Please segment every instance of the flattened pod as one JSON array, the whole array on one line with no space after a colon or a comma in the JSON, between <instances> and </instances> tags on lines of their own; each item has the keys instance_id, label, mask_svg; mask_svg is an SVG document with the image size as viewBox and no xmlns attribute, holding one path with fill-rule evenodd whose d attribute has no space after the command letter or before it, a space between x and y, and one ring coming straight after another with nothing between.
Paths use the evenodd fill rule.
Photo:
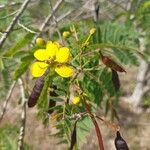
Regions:
<instances>
[{"instance_id":1,"label":"flattened pod","mask_svg":"<svg viewBox=\"0 0 150 150\"><path fill-rule=\"evenodd\" d=\"M129 150L128 146L126 142L121 136L119 131L118 130L116 134L117 136L115 140L115 144L116 150Z\"/></svg>"},{"instance_id":2,"label":"flattened pod","mask_svg":"<svg viewBox=\"0 0 150 150\"><path fill-rule=\"evenodd\" d=\"M120 89L120 82L118 74L115 70L111 69L112 71L112 82L116 92Z\"/></svg>"},{"instance_id":3,"label":"flattened pod","mask_svg":"<svg viewBox=\"0 0 150 150\"><path fill-rule=\"evenodd\" d=\"M48 69L43 76L42 76L36 80L35 84L31 93L28 100L28 107L34 107L35 106L40 95L44 85L44 79L49 72L49 69Z\"/></svg>"},{"instance_id":4,"label":"flattened pod","mask_svg":"<svg viewBox=\"0 0 150 150\"><path fill-rule=\"evenodd\" d=\"M75 146L77 142L77 132L76 128L77 120L74 125L74 127L71 137L71 144L69 150L73 150L73 149Z\"/></svg>"},{"instance_id":5,"label":"flattened pod","mask_svg":"<svg viewBox=\"0 0 150 150\"><path fill-rule=\"evenodd\" d=\"M103 64L104 64L108 67L116 71L121 72L126 72L123 67L119 65L114 61L108 57L107 56L103 56L101 52L100 53L101 57Z\"/></svg>"}]
</instances>

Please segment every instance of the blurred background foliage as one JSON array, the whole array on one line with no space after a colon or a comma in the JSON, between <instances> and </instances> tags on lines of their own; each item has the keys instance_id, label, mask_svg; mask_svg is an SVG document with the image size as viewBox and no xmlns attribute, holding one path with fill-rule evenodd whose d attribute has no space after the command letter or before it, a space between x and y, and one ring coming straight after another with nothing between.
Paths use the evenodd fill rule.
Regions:
<instances>
[{"instance_id":1,"label":"blurred background foliage","mask_svg":"<svg viewBox=\"0 0 150 150\"><path fill-rule=\"evenodd\" d=\"M76 57L80 51L80 46L86 39L89 31L92 27L96 27L96 33L92 38L89 45L86 49L86 53L91 52L91 50L102 49L103 54L115 60L117 63L127 67L134 66L138 67L140 63L139 56L142 56L149 64L150 58L150 52L149 48L150 44L150 33L149 29L150 25L150 0L123 0L119 1L115 0L106 0L98 1L95 3L91 0L65 0L63 3L55 13L58 24L57 25L61 34L64 31L69 30L74 24L79 40L77 43L73 37L68 38L66 44L71 50L72 58ZM16 80L21 77L24 82L26 98L31 93L34 82L29 74L30 74L29 67L34 59L33 54L35 50L40 48L34 44L34 37L40 32L40 28L46 18L52 11L49 4L49 0L31 0L28 6L17 22L13 30L0 50L0 100L1 105L3 103L14 79ZM117 111L119 99L122 91L118 92L115 91L111 78L112 74L110 69L104 66L103 66L98 70L93 70L85 73L81 79L79 79L79 83L83 88L87 96L88 101L92 108L92 112L96 112L98 107L102 108L104 114L109 116L111 119L116 121L118 117ZM53 134L61 139L58 143L70 143L70 135L75 122L68 119L73 114L85 111L83 106L81 105L77 108L72 105L65 104L66 114L65 112L66 118L62 120L62 115L59 116L55 126L57 130L57 132ZM19 0L0 0L0 37L1 37L10 23L23 2ZM0 149L2 146L2 150L15 149L17 148L17 136L20 128L10 124L0 127ZM61 104L64 102L64 98L71 94L67 92L69 88L68 79L63 79L60 77L54 77L52 83L58 87L56 93L60 96L50 98L58 103L58 105L50 109L55 110L56 114L61 114L64 110L64 106ZM86 141L86 137L93 126L92 127L92 122L88 116L85 116L78 122L77 127L78 145ZM42 32L41 36L47 40L49 39L58 40L59 38L55 24L55 20L51 19L47 24ZM99 64L99 55L94 52L88 61L86 56L82 58L85 70ZM47 110L46 104L43 99L38 102L39 113L38 111L39 118L42 118L45 125L49 118L44 114ZM95 4L100 6L99 16L99 20L94 20L95 12ZM150 105L149 93L144 98L144 104L149 107ZM144 38L144 44L145 50L141 52L140 49L140 38ZM75 59L72 63L77 68L80 64L80 59ZM29 145L25 144L25 149L32 149L29 142ZM20 96L15 99L20 104ZM56 0L52 0L53 7L57 1Z\"/></svg>"}]
</instances>

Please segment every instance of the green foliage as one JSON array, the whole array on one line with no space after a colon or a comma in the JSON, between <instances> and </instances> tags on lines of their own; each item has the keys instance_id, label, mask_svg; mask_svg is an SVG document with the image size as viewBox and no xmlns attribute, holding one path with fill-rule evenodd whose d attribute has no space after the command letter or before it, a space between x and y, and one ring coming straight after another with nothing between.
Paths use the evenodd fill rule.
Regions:
<instances>
[{"instance_id":1,"label":"green foliage","mask_svg":"<svg viewBox=\"0 0 150 150\"><path fill-rule=\"evenodd\" d=\"M138 63L137 59L135 55L135 51L133 51L134 47L136 47L136 41L138 37L138 33L132 28L126 27L125 25L121 25L116 23L113 23L107 22L101 25L97 25L97 31L98 31L93 38L93 43L95 43L98 45L95 47L101 48L104 52L108 50L106 49L112 49L113 53L115 56L121 63L128 64L138 65Z\"/></svg>"},{"instance_id":2,"label":"green foliage","mask_svg":"<svg viewBox=\"0 0 150 150\"><path fill-rule=\"evenodd\" d=\"M85 76L83 80L83 84L85 93L89 94L88 95L88 97L90 100L94 100L94 102L98 105L100 105L101 100L102 102L103 97L102 88L99 83L100 82L98 82L93 79L91 79L91 76Z\"/></svg>"},{"instance_id":3,"label":"green foliage","mask_svg":"<svg viewBox=\"0 0 150 150\"><path fill-rule=\"evenodd\" d=\"M78 141L77 139L78 145L79 145L86 142L86 138L89 133L89 131L93 128L93 124L90 118L90 116L89 118L88 116L83 118L77 122L77 133Z\"/></svg>"},{"instance_id":4,"label":"green foliage","mask_svg":"<svg viewBox=\"0 0 150 150\"><path fill-rule=\"evenodd\" d=\"M18 149L17 148L17 139L18 141L17 137L19 136L17 136L19 131L17 127L11 124L8 125L7 123L4 127L1 127L0 134L0 149L3 150L11 150L9 149L14 150ZM31 147L25 143L24 148L24 150L31 150Z\"/></svg>"},{"instance_id":5,"label":"green foliage","mask_svg":"<svg viewBox=\"0 0 150 150\"><path fill-rule=\"evenodd\" d=\"M3 128L1 128L0 133L0 140L1 138L0 143L0 148L2 148L2 150L10 150L8 149L16 150L17 148L16 141L15 140L17 139L14 138L17 133L18 129L15 127L11 125L8 125Z\"/></svg>"},{"instance_id":6,"label":"green foliage","mask_svg":"<svg viewBox=\"0 0 150 150\"><path fill-rule=\"evenodd\" d=\"M16 70L14 75L14 79L17 80L22 74L26 72L26 71L29 67L29 66L31 63L34 57L33 57L32 53L29 53L21 59L21 63Z\"/></svg>"},{"instance_id":7,"label":"green foliage","mask_svg":"<svg viewBox=\"0 0 150 150\"><path fill-rule=\"evenodd\" d=\"M90 114L86 110L83 100L83 96L84 96L91 112L94 116L98 107L100 106L105 109L104 114L111 113L111 118L114 119L114 117L118 119L117 112L116 110L118 101L119 91L116 92L112 80L111 67L108 67L101 59L99 52L100 49L104 56L107 56L120 65L138 65L138 63L136 55L141 52L138 49L138 39L140 35L132 25L132 20L129 19L134 12L132 9L130 12L118 14L117 19L122 16L127 17L129 22L127 23L115 23L111 22L97 23L93 25L92 21L80 21L76 23L65 23L61 25L60 32L69 31L71 26L74 30L71 34L71 38L65 39L65 45L70 49L72 57L70 62L66 65L71 65L75 70L74 76L66 79L59 76L52 71L45 77L43 89L37 103L38 115L45 125L48 125L49 117L48 110L54 110L53 114L49 114L55 118L55 126L57 130L54 136L58 137L60 140L59 144L64 143L70 144L71 135L76 119L77 121L77 141L79 145L86 140L86 137L93 126L92 120L89 116ZM13 73L15 81L22 76L28 69L34 58L33 54L35 50L43 48L44 47L35 47L27 48L31 43L34 34L25 32L23 28L23 35L19 30L11 34L9 38L10 42L6 47L7 51L5 53L1 53L0 61L1 77L3 83L0 89L4 88L8 91L11 79ZM148 35L149 16L148 11L150 2L144 1L141 6L135 7L135 15L133 21L138 19L137 24L141 26L146 32ZM30 6L29 10L24 13L20 19L20 22L24 25L28 27L32 20L31 17L43 18L43 15L47 14L48 5L45 7L46 1L37 1L38 8L46 8L43 12L38 13L34 6ZM5 136L5 142L8 149L16 149L11 136L6 138L7 133L0 133L0 135ZM72 103L72 97L79 96L81 101L77 106ZM58 96L51 96L49 89L52 85L56 86L55 92ZM89 28L94 26L96 26L96 33L89 36ZM10 21L10 18L7 18L2 21L2 28L6 26ZM49 99L56 101L56 106L49 107ZM53 39L58 40L58 34L54 31ZM67 7L65 10L76 3L67 3ZM6 10L0 14L2 16L6 15L8 10ZM19 39L13 39L17 32ZM17 62L18 64L17 70L15 67ZM79 118L75 117L76 115L80 116ZM31 11L33 15L29 15ZM11 62L13 66L9 66ZM57 15L62 13L60 11ZM10 43L16 41L14 44ZM44 35L48 37L50 35ZM146 41L149 41L148 37ZM79 3L76 7L78 7Z\"/></svg>"},{"instance_id":8,"label":"green foliage","mask_svg":"<svg viewBox=\"0 0 150 150\"><path fill-rule=\"evenodd\" d=\"M137 65L138 63L135 54L139 52L136 48L137 44L136 41L138 37L138 33L132 28L125 27L125 26L114 23L107 22L101 25L97 25L97 30L94 36L92 34L93 40L92 42L91 37L90 38L87 45L85 47L84 45L89 35L84 33L90 30L88 29L84 29L85 31L82 30L82 25L74 26L78 36L78 42L77 39L74 35L66 40L67 46L71 49L72 57L71 65L76 69L77 76L66 79L59 76L55 73L45 78L45 83L42 92L38 101L38 105L39 115L43 120L44 124L48 123L49 118L47 114L48 110L54 110L55 125L57 132L52 136L57 136L60 140L59 144L62 143L66 143L70 144L70 139L72 130L74 126L74 122L71 118L77 114L87 113L83 102L80 103L79 106L75 106L71 101L70 95L71 97L70 88L71 86L81 88L86 96L85 96L91 111L91 113L95 114L96 108L100 105L105 104L105 114L111 113L111 119L118 118L116 109L119 93L115 89L112 80L112 76L111 69L106 66L102 63L100 55L96 49L101 49L104 55L106 55L114 60L114 61L122 63L126 65ZM87 116L82 116L77 122L77 140L80 144L82 138L84 142L84 140L92 127L92 120ZM48 88L52 85L54 85L58 88L54 91L59 96L53 97L49 96ZM49 99L56 101L56 106L50 107L49 109L48 102ZM83 100L79 93L78 89L75 89L73 96L79 95L82 102Z\"/></svg>"},{"instance_id":9,"label":"green foliage","mask_svg":"<svg viewBox=\"0 0 150 150\"><path fill-rule=\"evenodd\" d=\"M2 62L2 67L0 71L0 81L1 79L0 89L1 93L0 91L0 99L3 100L6 96L6 94L8 91L12 81L12 72L14 71L16 63L14 60L10 59L0 59L2 60L1 64Z\"/></svg>"},{"instance_id":10,"label":"green foliage","mask_svg":"<svg viewBox=\"0 0 150 150\"><path fill-rule=\"evenodd\" d=\"M47 100L48 94L48 89L51 84L51 70L50 72L45 78L44 82L44 86L41 92L40 96L38 100L38 104L39 112L38 113L39 117L42 117L43 123L45 123L46 124L48 120L46 119L48 119L46 115L44 114L47 114L48 108L48 98Z\"/></svg>"},{"instance_id":11,"label":"green foliage","mask_svg":"<svg viewBox=\"0 0 150 150\"><path fill-rule=\"evenodd\" d=\"M32 39L34 35L35 34L29 33L26 34L20 39L6 52L4 56L9 57L14 55L17 51L26 46L27 46L27 45ZM25 54L25 51L24 52Z\"/></svg>"}]
</instances>

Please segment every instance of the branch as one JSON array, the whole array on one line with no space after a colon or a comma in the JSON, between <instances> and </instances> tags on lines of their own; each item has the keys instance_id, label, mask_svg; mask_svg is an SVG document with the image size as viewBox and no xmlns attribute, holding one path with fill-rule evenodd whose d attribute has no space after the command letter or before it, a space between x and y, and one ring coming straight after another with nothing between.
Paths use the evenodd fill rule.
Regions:
<instances>
[{"instance_id":1,"label":"branch","mask_svg":"<svg viewBox=\"0 0 150 150\"><path fill-rule=\"evenodd\" d=\"M19 2L12 2L7 5L6 3L6 5L4 4L0 5L0 9L4 9L10 7L12 8L12 6L16 6L22 4Z\"/></svg>"},{"instance_id":2,"label":"branch","mask_svg":"<svg viewBox=\"0 0 150 150\"><path fill-rule=\"evenodd\" d=\"M54 11L51 0L49 0L49 3L52 10L52 14L55 25L55 27L57 31L59 38L60 39L62 44L64 43L63 39L61 35L61 33L59 29L57 19L55 15Z\"/></svg>"},{"instance_id":3,"label":"branch","mask_svg":"<svg viewBox=\"0 0 150 150\"><path fill-rule=\"evenodd\" d=\"M63 2L65 0L61 0L57 1L57 2L53 8L53 10L47 17L41 26L38 33L37 34L34 38L31 43L33 43L31 44L35 43L35 41L37 38L38 37L39 37L44 29L47 25L49 21L53 18L53 14L57 11Z\"/></svg>"},{"instance_id":4,"label":"branch","mask_svg":"<svg viewBox=\"0 0 150 150\"><path fill-rule=\"evenodd\" d=\"M18 25L22 28L28 32L35 34L38 33L30 29L21 23L20 22L18 19Z\"/></svg>"},{"instance_id":5,"label":"branch","mask_svg":"<svg viewBox=\"0 0 150 150\"><path fill-rule=\"evenodd\" d=\"M26 105L27 99L26 101L24 90L25 92L23 85L23 83L21 79L18 79L19 87L20 85L20 90L22 101L22 107L21 120L21 124L19 137L18 142L18 150L23 150L24 148L23 149L24 145L24 138L25 132L26 118Z\"/></svg>"},{"instance_id":6,"label":"branch","mask_svg":"<svg viewBox=\"0 0 150 150\"><path fill-rule=\"evenodd\" d=\"M1 122L4 116L6 111L7 105L9 101L14 88L15 88L16 82L15 80L10 87L10 88L6 97L6 99L4 103L3 107L0 118L0 122Z\"/></svg>"},{"instance_id":7,"label":"branch","mask_svg":"<svg viewBox=\"0 0 150 150\"><path fill-rule=\"evenodd\" d=\"M82 93L83 103L84 105L92 120L95 127L96 132L99 144L99 146L100 150L104 150L104 148L102 136L100 130L100 129L96 120L93 114L91 113L89 105L86 103L86 100L84 96L83 95Z\"/></svg>"},{"instance_id":8,"label":"branch","mask_svg":"<svg viewBox=\"0 0 150 150\"><path fill-rule=\"evenodd\" d=\"M100 150L104 150L103 140L102 137L100 129L94 115L91 113L90 107L86 101L86 99L83 93L84 93L82 87L79 85L78 84L80 91L80 95L81 95L83 99L83 103L87 112L90 116L93 123L95 127L95 129L97 136Z\"/></svg>"},{"instance_id":9,"label":"branch","mask_svg":"<svg viewBox=\"0 0 150 150\"><path fill-rule=\"evenodd\" d=\"M122 2L118 3L116 0L116 2L112 0L107 0L116 6L117 6L121 8L125 11L127 11L127 9L122 6Z\"/></svg>"},{"instance_id":10,"label":"branch","mask_svg":"<svg viewBox=\"0 0 150 150\"><path fill-rule=\"evenodd\" d=\"M1 49L8 36L14 27L17 22L19 18L22 14L26 8L28 4L31 0L25 0L21 7L20 8L17 13L14 17L9 26L7 27L6 31L7 32L3 34L0 40L0 47Z\"/></svg>"}]
</instances>

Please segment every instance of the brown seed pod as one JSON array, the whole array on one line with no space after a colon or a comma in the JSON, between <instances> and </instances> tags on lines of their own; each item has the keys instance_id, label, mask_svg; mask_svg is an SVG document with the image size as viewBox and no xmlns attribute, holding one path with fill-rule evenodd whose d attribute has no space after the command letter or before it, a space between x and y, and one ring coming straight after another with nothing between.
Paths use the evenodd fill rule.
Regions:
<instances>
[{"instance_id":1,"label":"brown seed pod","mask_svg":"<svg viewBox=\"0 0 150 150\"><path fill-rule=\"evenodd\" d=\"M111 69L112 71L112 81L114 88L116 92L120 89L120 82L118 74L115 70Z\"/></svg>"},{"instance_id":2,"label":"brown seed pod","mask_svg":"<svg viewBox=\"0 0 150 150\"><path fill-rule=\"evenodd\" d=\"M49 70L47 70L44 75L37 79L34 86L32 91L29 97L28 102L28 107L34 107L35 106L40 95L44 85L44 79L49 72Z\"/></svg>"},{"instance_id":3,"label":"brown seed pod","mask_svg":"<svg viewBox=\"0 0 150 150\"><path fill-rule=\"evenodd\" d=\"M115 140L115 144L116 150L129 150L128 146L126 142L121 136L119 131L117 131Z\"/></svg>"},{"instance_id":4,"label":"brown seed pod","mask_svg":"<svg viewBox=\"0 0 150 150\"><path fill-rule=\"evenodd\" d=\"M77 133L76 128L77 120L74 125L74 127L71 137L71 144L69 150L73 150L74 147L77 142Z\"/></svg>"},{"instance_id":5,"label":"brown seed pod","mask_svg":"<svg viewBox=\"0 0 150 150\"><path fill-rule=\"evenodd\" d=\"M119 65L111 59L109 57L105 56L104 57L100 51L101 59L103 63L104 64L108 67L116 71L121 72L126 72L123 67Z\"/></svg>"}]
</instances>

